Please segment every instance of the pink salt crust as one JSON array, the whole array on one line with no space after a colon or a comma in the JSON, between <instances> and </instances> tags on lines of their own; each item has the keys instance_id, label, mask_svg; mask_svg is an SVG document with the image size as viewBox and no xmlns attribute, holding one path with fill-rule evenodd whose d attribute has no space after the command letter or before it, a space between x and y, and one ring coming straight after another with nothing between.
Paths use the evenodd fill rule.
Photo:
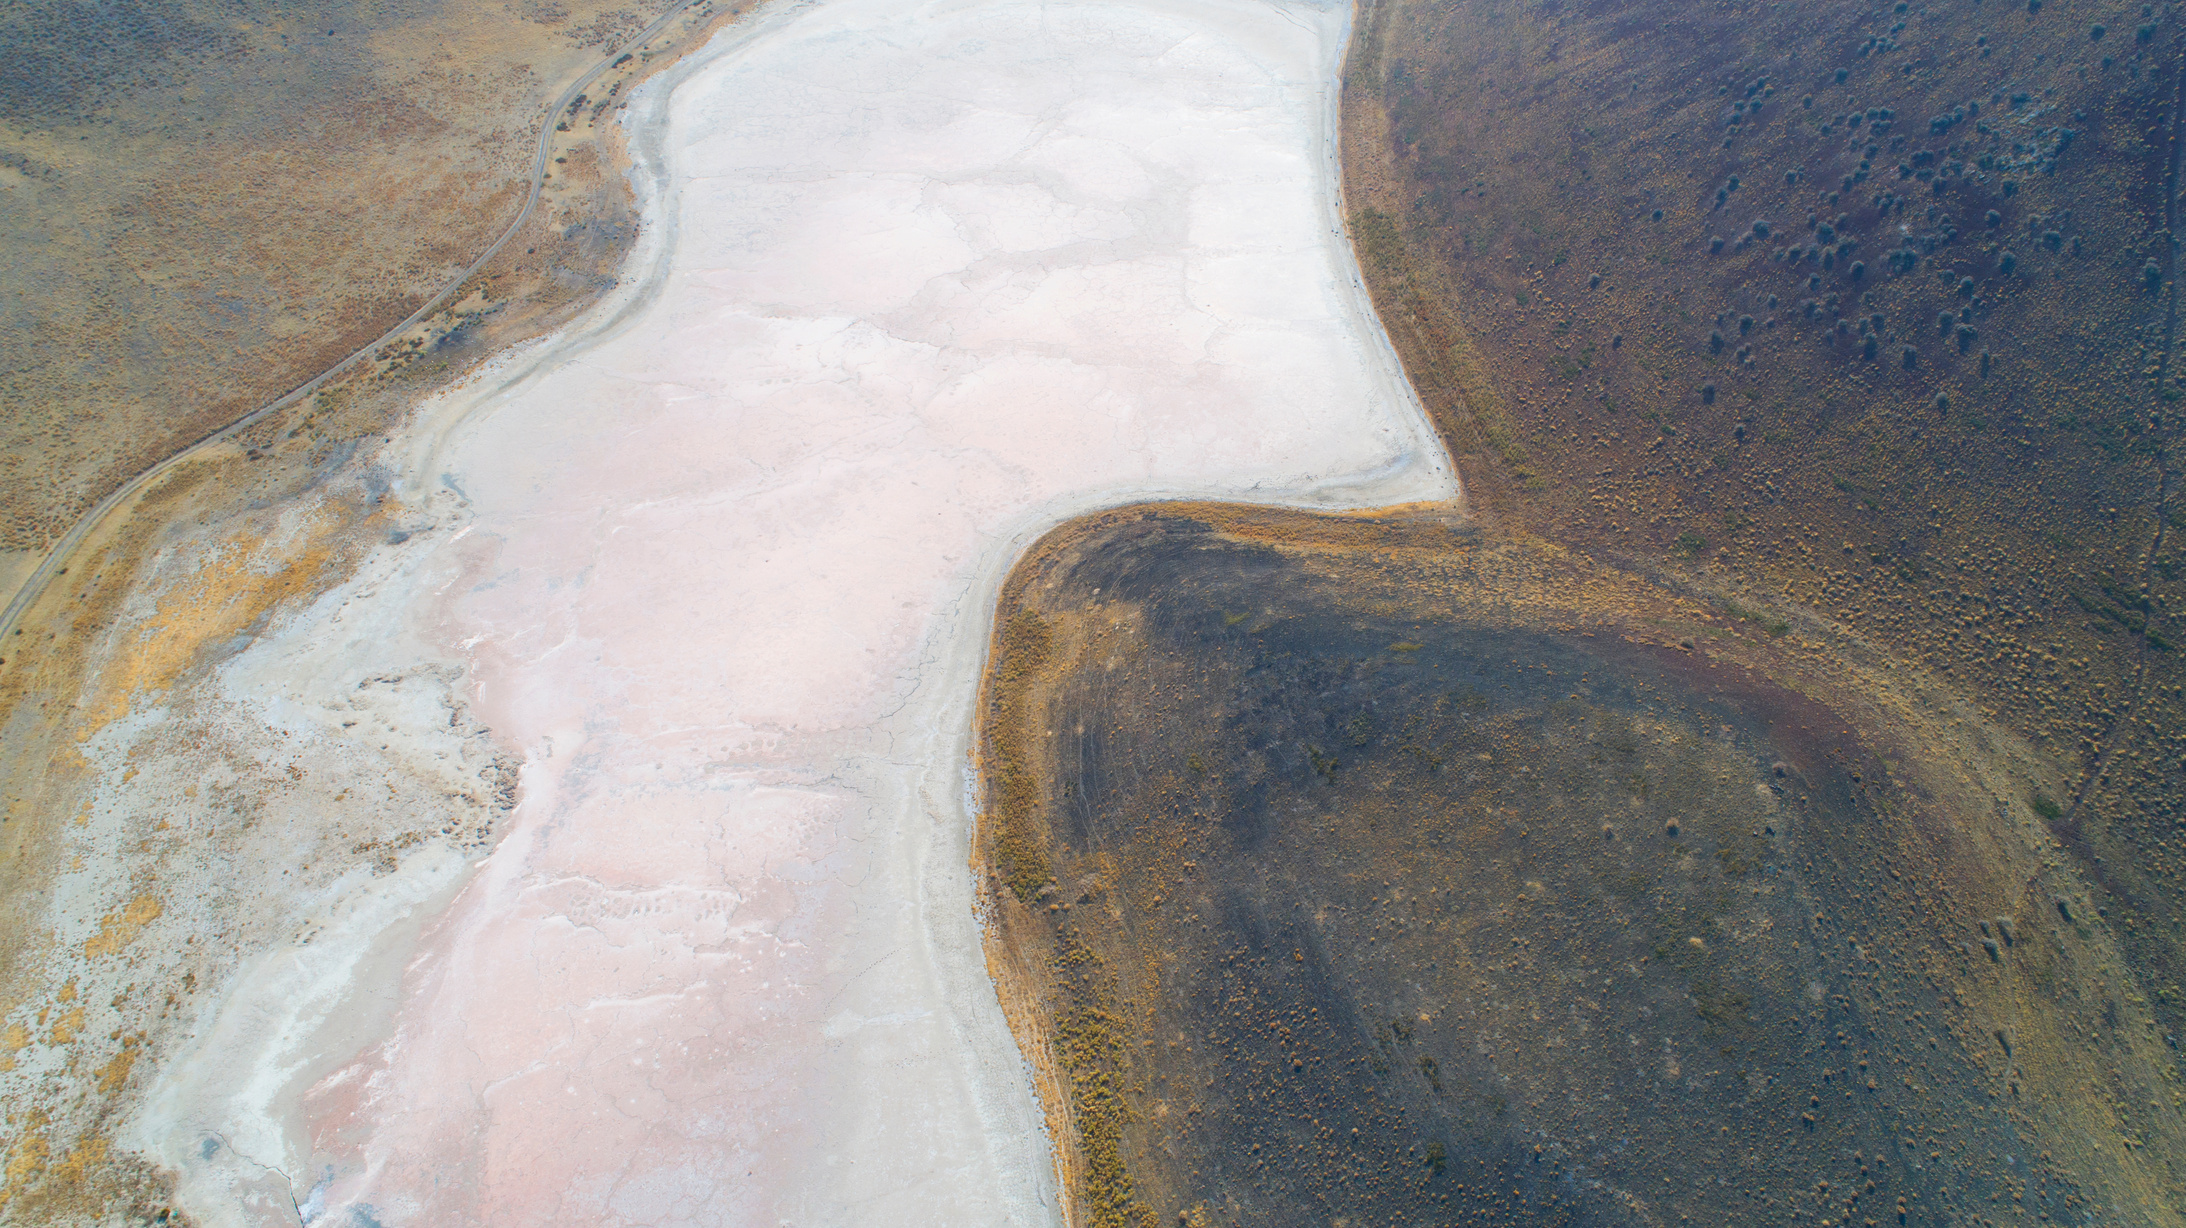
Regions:
<instances>
[{"instance_id":1,"label":"pink salt crust","mask_svg":"<svg viewBox=\"0 0 2186 1228\"><path fill-rule=\"evenodd\" d=\"M777 13L775 27L693 67L658 111L669 183L650 224L674 227L664 271L626 323L572 352L555 351L455 427L419 482L450 481L471 503L439 626L472 660L477 712L527 762L508 834L407 963L391 1034L314 1086L305 1099L319 1218L425 1225L1058 1222L1023 1067L978 1048L1005 1033L984 979L971 920L961 797L965 724L997 581L1029 536L1075 511L1152 496L1196 494L1329 505L1450 495L1448 472L1360 299L1331 198L1330 89L1349 14L1341 8L1220 2L900 5L847 0Z\"/></svg>"}]
</instances>

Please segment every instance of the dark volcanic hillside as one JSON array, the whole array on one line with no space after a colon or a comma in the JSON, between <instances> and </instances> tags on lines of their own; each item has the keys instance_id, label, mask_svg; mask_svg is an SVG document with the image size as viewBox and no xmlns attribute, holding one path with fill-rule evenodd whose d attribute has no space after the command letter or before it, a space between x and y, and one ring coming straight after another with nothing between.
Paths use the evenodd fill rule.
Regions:
<instances>
[{"instance_id":1,"label":"dark volcanic hillside","mask_svg":"<svg viewBox=\"0 0 2186 1228\"><path fill-rule=\"evenodd\" d=\"M2186 1201L2186 655L2169 449L2186 407L2175 363L2182 24L2161 6L2020 1L1832 4L1380 0L1364 5L1343 96L1347 204L1375 302L1464 476L1469 506L1346 519L1198 506L1115 511L1062 528L1016 570L1003 600L981 721L986 800L978 848L997 983L1037 1064L1078 1219L1088 1224L2179 1224Z\"/></svg>"},{"instance_id":2,"label":"dark volcanic hillside","mask_svg":"<svg viewBox=\"0 0 2186 1228\"><path fill-rule=\"evenodd\" d=\"M2169 1034L2185 1034L2186 719L2172 444L2186 407L2175 361L2181 30L2164 5L1942 0L1910 4L1380 3L1366 15L1345 95L1355 227L1383 312L1417 381L1461 451L1476 510L1609 556L1650 559L1732 602L1745 593L1812 608L1917 669L1935 672L2057 760L2070 784L2031 802L2096 879Z\"/></svg>"},{"instance_id":3,"label":"dark volcanic hillside","mask_svg":"<svg viewBox=\"0 0 2186 1228\"><path fill-rule=\"evenodd\" d=\"M989 804L981 843L998 979L1045 1074L1052 1119L1084 1224L2177 1224L2181 1127L2175 1063L2079 874L2013 792L2045 779L2043 765L1975 713L1823 627L1779 637L1585 555L1426 515L1339 518L1186 506L1096 516L1050 536L1011 582L985 718Z\"/></svg>"}]
</instances>

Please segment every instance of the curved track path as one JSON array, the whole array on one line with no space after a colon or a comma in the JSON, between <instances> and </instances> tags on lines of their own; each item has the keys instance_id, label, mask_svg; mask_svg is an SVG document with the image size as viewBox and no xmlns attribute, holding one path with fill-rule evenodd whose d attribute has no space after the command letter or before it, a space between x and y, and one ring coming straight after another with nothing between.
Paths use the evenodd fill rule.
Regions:
<instances>
[{"instance_id":1,"label":"curved track path","mask_svg":"<svg viewBox=\"0 0 2186 1228\"><path fill-rule=\"evenodd\" d=\"M48 550L40 563L24 580L0 615L0 638L10 634L92 530L148 486L203 449L228 440L270 416L299 403L372 352L393 341L446 305L528 222L542 197L557 119L586 88L620 59L658 35L699 0L679 0L638 34L593 65L554 101L540 126L526 199L519 212L488 247L415 312L299 387L192 442L130 478L86 512Z\"/></svg>"}]
</instances>

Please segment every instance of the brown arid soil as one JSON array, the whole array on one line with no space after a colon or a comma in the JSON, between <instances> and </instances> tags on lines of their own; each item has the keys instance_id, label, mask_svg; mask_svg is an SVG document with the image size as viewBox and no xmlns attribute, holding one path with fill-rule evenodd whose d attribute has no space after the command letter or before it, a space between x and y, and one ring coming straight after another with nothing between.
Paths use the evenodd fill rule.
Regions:
<instances>
[{"instance_id":1,"label":"brown arid soil","mask_svg":"<svg viewBox=\"0 0 2186 1228\"><path fill-rule=\"evenodd\" d=\"M421 401L497 352L565 325L614 285L639 228L615 111L624 94L751 6L702 2L599 78L579 107L556 118L546 189L528 224L439 311L350 366L308 398L187 456L97 522L0 646L0 1223L181 1224L167 1175L115 1144L113 1134L210 996L255 952L310 939L315 922L286 905L359 875L381 875L429 847L475 856L513 799L513 763L464 709L459 677L437 666L364 679L344 702L367 734L336 753L238 739L208 671L335 585L388 565L386 549L417 530L383 505L384 484L351 460ZM199 282L197 299L117 302L99 279L137 279L145 266L89 261L37 288L39 319L9 332L11 427L5 462L38 479L4 483L21 545L35 546L120 480L396 324L517 215L547 99L658 15L526 5L528 25L432 6L374 11L385 27L270 17L251 39L332 27L377 50L350 63L347 94L290 99L303 151L257 166L233 115L187 146L202 178L160 189L199 215L153 247ZM195 60L173 48L131 68L118 92L83 88L52 132L86 125L84 158L108 156L123 118L103 118L159 72L214 74L243 106L271 88L248 40ZM434 72L453 82L432 124L332 138L330 129L372 115L413 114L389 101ZM84 251L126 246L97 227L141 227L115 211L133 171L113 177L80 220ZM271 309L227 323L209 306L223 277L257 286ZM64 175L47 198L6 200L49 227L90 187ZM11 249L10 279L54 255L32 242ZM438 185L385 176L397 162ZM371 200L372 208L334 209L333 198Z\"/></svg>"},{"instance_id":2,"label":"brown arid soil","mask_svg":"<svg viewBox=\"0 0 2186 1228\"><path fill-rule=\"evenodd\" d=\"M2186 401L2174 367L2181 29L2163 6L2070 3L1684 4L1388 1L1364 5L1346 75L1342 118L1351 231L1379 311L1467 483L1466 506L1374 519L1167 506L1106 514L1064 528L1017 569L1000 610L980 734L985 807L973 857L987 894L992 965L1049 1095L1076 1223L2177 1223L2186 1201L2179 1045L2186 1034L2186 692L2168 449Z\"/></svg>"},{"instance_id":3,"label":"brown arid soil","mask_svg":"<svg viewBox=\"0 0 2186 1228\"><path fill-rule=\"evenodd\" d=\"M466 5L427 0L365 6L334 0L301 3L84 4L71 0L31 0L0 15L0 444L0 587L8 587L76 519L132 475L309 380L422 307L511 223L525 199L542 113L566 86L668 6L548 0Z\"/></svg>"}]
</instances>

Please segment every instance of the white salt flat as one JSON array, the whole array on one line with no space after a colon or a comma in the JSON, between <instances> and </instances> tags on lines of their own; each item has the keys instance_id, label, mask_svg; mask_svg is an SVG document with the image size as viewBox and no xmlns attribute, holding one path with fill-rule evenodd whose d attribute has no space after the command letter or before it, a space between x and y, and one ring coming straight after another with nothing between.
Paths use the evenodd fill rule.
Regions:
<instances>
[{"instance_id":1,"label":"white salt flat","mask_svg":"<svg viewBox=\"0 0 2186 1228\"><path fill-rule=\"evenodd\" d=\"M406 507L443 525L405 546L410 562L324 604L347 619L416 628L467 671L473 714L525 755L521 798L502 843L476 868L431 858L371 886L315 944L254 965L204 1029L201 1050L165 1073L132 1139L182 1173L185 1207L206 1224L295 1221L287 1210L244 1201L202 1141L211 1129L286 1178L307 1223L384 1225L1059 1224L1054 1165L1031 1084L985 971L967 869L970 722L998 584L1034 536L1082 511L1149 499L1193 496L1340 509L1456 497L1455 477L1370 311L1340 224L1333 98L1349 6L1245 0L831 1L765 10L643 90L628 108L648 221L627 285L583 323L505 360L428 409L384 454ZM253 688L279 689L310 636L298 626L253 649Z\"/></svg>"}]
</instances>

